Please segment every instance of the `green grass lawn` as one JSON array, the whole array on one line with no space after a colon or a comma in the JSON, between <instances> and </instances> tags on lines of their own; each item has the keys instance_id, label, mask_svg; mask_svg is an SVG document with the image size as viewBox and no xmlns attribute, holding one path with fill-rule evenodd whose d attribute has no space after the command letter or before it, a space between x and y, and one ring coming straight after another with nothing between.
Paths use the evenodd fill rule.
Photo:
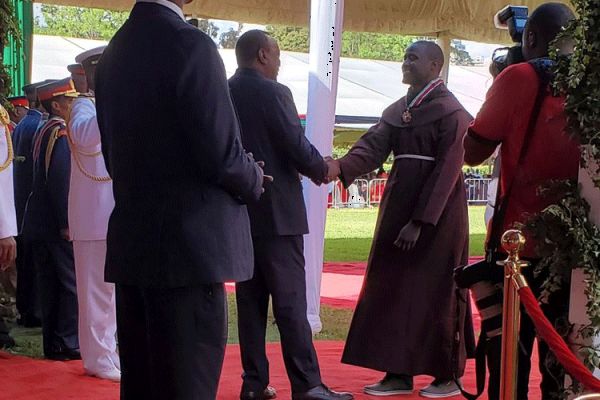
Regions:
<instances>
[{"instance_id":1,"label":"green grass lawn","mask_svg":"<svg viewBox=\"0 0 600 400\"><path fill-rule=\"evenodd\" d=\"M326 306L321 306L321 317L323 325L323 329L319 334L315 335L315 340L345 340L349 327L352 314L352 310L348 309L339 309ZM15 327L11 330L11 334L17 343L16 347L10 350L11 353L36 358L43 358L41 328L29 328ZM234 294L228 294L228 343L233 344L239 343L237 324L237 310ZM268 342L280 342L280 337L272 313L270 310L268 319L266 341Z\"/></svg>"},{"instance_id":2,"label":"green grass lawn","mask_svg":"<svg viewBox=\"0 0 600 400\"><path fill-rule=\"evenodd\" d=\"M378 209L328 209L325 239L325 261L366 261L369 253ZM327 306L321 306L322 332L315 336L315 340L345 340L352 315L352 310L332 308ZM11 332L17 343L17 347L12 350L13 353L38 358L42 357L41 329L28 329L15 327ZM482 255L485 235L485 228L483 220L484 207L469 207L470 225L470 255ZM229 314L229 343L238 343L237 312L234 295L228 294ZM279 342L279 335L271 312L267 329L267 342Z\"/></svg>"},{"instance_id":3,"label":"green grass lawn","mask_svg":"<svg viewBox=\"0 0 600 400\"><path fill-rule=\"evenodd\" d=\"M376 222L378 208L369 209L328 209L325 235L325 249L324 259L329 262L342 261L366 261L368 257ZM485 207L481 206L469 206L470 256L478 256L484 254L485 227L484 218Z\"/></svg>"}]
</instances>

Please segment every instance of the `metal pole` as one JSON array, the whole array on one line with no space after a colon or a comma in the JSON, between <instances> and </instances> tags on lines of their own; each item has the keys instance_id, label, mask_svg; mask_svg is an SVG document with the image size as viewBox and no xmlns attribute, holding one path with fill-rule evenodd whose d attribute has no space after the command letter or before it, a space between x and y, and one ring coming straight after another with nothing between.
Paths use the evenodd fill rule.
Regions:
<instances>
[{"instance_id":1,"label":"metal pole","mask_svg":"<svg viewBox=\"0 0 600 400\"><path fill-rule=\"evenodd\" d=\"M519 338L520 318L520 303L518 295L518 290L522 285L526 285L520 271L522 267L529 264L520 260L519 253L523 248L525 244L525 238L519 230L509 230L502 236L502 245L504 249L508 254L508 258L502 262L498 262L499 265L503 265L505 273L504 278L504 293L502 339L501 363L500 386L500 400L515 400L517 396L518 345Z\"/></svg>"},{"instance_id":2,"label":"metal pole","mask_svg":"<svg viewBox=\"0 0 600 400\"><path fill-rule=\"evenodd\" d=\"M448 32L439 32L437 39L437 43L441 48L444 54L444 65L441 73L441 77L444 81L446 85L448 84L449 74L450 61L451 45L451 38Z\"/></svg>"}]
</instances>

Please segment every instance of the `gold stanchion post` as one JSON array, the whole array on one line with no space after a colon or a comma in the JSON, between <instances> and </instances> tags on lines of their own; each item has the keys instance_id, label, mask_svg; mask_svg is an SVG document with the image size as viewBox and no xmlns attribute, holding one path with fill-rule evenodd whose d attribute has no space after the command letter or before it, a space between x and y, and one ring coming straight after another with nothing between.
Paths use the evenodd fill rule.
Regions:
<instances>
[{"instance_id":1,"label":"gold stanchion post","mask_svg":"<svg viewBox=\"0 0 600 400\"><path fill-rule=\"evenodd\" d=\"M508 254L507 260L498 262L498 265L504 266L504 288L503 311L502 340L500 387L500 400L515 400L517 396L518 343L519 339L520 317L520 303L518 295L518 288L527 285L523 277L520 272L521 268L528 265L527 262L520 260L519 252L522 250L525 244L525 238L521 232L517 230L510 230L505 232L502 238L502 246Z\"/></svg>"}]
</instances>

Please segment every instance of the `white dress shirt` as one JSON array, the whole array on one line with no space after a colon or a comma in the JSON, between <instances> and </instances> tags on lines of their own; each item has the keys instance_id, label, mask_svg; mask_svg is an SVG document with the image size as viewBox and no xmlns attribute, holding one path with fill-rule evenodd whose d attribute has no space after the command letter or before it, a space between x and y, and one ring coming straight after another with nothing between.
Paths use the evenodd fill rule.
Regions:
<instances>
[{"instance_id":1,"label":"white dress shirt","mask_svg":"<svg viewBox=\"0 0 600 400\"><path fill-rule=\"evenodd\" d=\"M13 169L12 162L7 168L0 172L0 240L8 237L17 236L18 232L17 231L16 212L14 200L13 178L12 167ZM8 147L6 131L6 126L0 123L0 165L4 164L8 156Z\"/></svg>"},{"instance_id":2,"label":"white dress shirt","mask_svg":"<svg viewBox=\"0 0 600 400\"><path fill-rule=\"evenodd\" d=\"M179 15L182 20L186 22L185 17L181 8L174 3L170 1L166 0L136 0L136 3L142 3L140 2L148 3L152 3L161 5L170 9L178 15Z\"/></svg>"}]
</instances>

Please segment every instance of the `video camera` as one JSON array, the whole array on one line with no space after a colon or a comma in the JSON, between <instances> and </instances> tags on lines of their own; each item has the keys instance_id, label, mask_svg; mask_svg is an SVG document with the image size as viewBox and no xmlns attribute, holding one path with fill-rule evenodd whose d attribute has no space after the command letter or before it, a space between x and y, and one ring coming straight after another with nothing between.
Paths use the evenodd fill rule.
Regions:
<instances>
[{"instance_id":1,"label":"video camera","mask_svg":"<svg viewBox=\"0 0 600 400\"><path fill-rule=\"evenodd\" d=\"M499 29L508 30L510 36L515 45L511 47L505 47L496 49L492 56L492 62L498 73L499 73L508 66L514 64L524 61L521 45L524 31L528 18L528 8L525 6L513 6L509 5L497 12L494 18L494 25Z\"/></svg>"}]
</instances>

